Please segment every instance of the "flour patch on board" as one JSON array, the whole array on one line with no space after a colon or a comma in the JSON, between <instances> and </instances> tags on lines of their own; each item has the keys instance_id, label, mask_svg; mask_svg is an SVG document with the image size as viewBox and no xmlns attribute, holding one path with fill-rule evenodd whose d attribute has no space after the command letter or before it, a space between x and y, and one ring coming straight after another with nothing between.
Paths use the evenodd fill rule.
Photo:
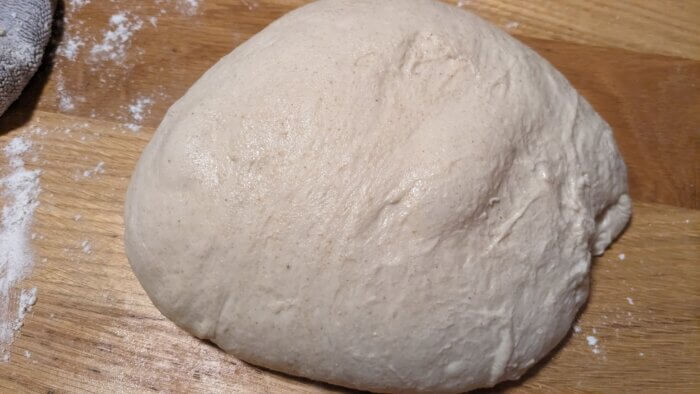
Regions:
<instances>
[{"instance_id":1,"label":"flour patch on board","mask_svg":"<svg viewBox=\"0 0 700 394\"><path fill-rule=\"evenodd\" d=\"M143 27L143 21L138 17L132 16L130 13L122 11L112 15L109 20L109 30L104 31L102 39L99 43L94 44L90 50L90 55L89 60L93 62L104 61L112 61L118 64L123 64L127 57L127 52L131 45L131 40L134 34Z\"/></svg>"},{"instance_id":2,"label":"flour patch on board","mask_svg":"<svg viewBox=\"0 0 700 394\"><path fill-rule=\"evenodd\" d=\"M91 0L68 0L68 5L70 10L72 11L76 11L83 7L91 2Z\"/></svg>"},{"instance_id":3,"label":"flour patch on board","mask_svg":"<svg viewBox=\"0 0 700 394\"><path fill-rule=\"evenodd\" d=\"M85 42L79 37L70 37L62 43L58 48L56 53L60 56L65 58L71 61L75 61L81 48L85 46Z\"/></svg>"},{"instance_id":4,"label":"flour patch on board","mask_svg":"<svg viewBox=\"0 0 700 394\"><path fill-rule=\"evenodd\" d=\"M91 169L83 171L82 176L88 178L94 176L92 175L102 174L105 172L104 165L105 167L105 163L104 161L100 161L93 169Z\"/></svg>"},{"instance_id":5,"label":"flour patch on board","mask_svg":"<svg viewBox=\"0 0 700 394\"><path fill-rule=\"evenodd\" d=\"M3 201L0 235L0 362L9 360L9 349L17 333L22 326L24 318L36 301L36 289L16 289L16 285L29 275L34 264L30 233L34 212L39 204L40 185L39 180L41 173L39 169L31 170L26 169L23 157L29 153L33 143L22 137L15 137L3 148L3 154L9 165L9 171L0 181L0 191Z\"/></svg>"},{"instance_id":6,"label":"flour patch on board","mask_svg":"<svg viewBox=\"0 0 700 394\"><path fill-rule=\"evenodd\" d=\"M200 0L179 0L181 10L182 9L184 9L186 14L188 15L192 15L196 14L199 8L200 4Z\"/></svg>"},{"instance_id":7,"label":"flour patch on board","mask_svg":"<svg viewBox=\"0 0 700 394\"><path fill-rule=\"evenodd\" d=\"M130 104L128 106L129 111L132 118L134 122L139 123L143 121L146 114L150 113L150 108L155 102L149 97L139 97Z\"/></svg>"},{"instance_id":8,"label":"flour patch on board","mask_svg":"<svg viewBox=\"0 0 700 394\"><path fill-rule=\"evenodd\" d=\"M65 86L65 81L62 74L59 72L57 77L56 90L57 93L59 110L64 113L73 111L75 108L75 102L74 98L67 90Z\"/></svg>"},{"instance_id":9,"label":"flour patch on board","mask_svg":"<svg viewBox=\"0 0 700 394\"><path fill-rule=\"evenodd\" d=\"M91 254L92 252L92 247L89 241L88 240L84 240L81 244L81 249L84 254Z\"/></svg>"}]
</instances>

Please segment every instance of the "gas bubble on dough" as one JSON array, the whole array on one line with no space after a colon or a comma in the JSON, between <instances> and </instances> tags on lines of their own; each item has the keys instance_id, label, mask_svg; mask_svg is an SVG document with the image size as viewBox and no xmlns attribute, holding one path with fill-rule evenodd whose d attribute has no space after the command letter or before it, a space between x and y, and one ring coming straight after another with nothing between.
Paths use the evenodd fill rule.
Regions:
<instances>
[{"instance_id":1,"label":"gas bubble on dough","mask_svg":"<svg viewBox=\"0 0 700 394\"><path fill-rule=\"evenodd\" d=\"M354 388L385 392L458 392L516 379L560 342L588 295L591 255L600 254L624 227L631 213L625 168L608 125L549 63L498 28L459 8L428 0L320 0L283 16L214 65L170 110L140 158L130 184L126 207L126 248L133 270L156 306L179 326L248 362L279 371Z\"/></svg>"}]
</instances>

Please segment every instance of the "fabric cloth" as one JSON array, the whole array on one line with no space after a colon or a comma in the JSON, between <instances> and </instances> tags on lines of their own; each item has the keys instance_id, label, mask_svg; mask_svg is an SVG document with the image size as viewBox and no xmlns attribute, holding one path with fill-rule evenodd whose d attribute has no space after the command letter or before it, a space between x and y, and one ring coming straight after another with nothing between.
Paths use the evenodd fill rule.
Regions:
<instances>
[{"instance_id":1,"label":"fabric cloth","mask_svg":"<svg viewBox=\"0 0 700 394\"><path fill-rule=\"evenodd\" d=\"M51 0L1 0L0 5L0 116L18 98L22 91L38 68L42 60L44 49L50 37L52 21L53 6Z\"/></svg>"}]
</instances>

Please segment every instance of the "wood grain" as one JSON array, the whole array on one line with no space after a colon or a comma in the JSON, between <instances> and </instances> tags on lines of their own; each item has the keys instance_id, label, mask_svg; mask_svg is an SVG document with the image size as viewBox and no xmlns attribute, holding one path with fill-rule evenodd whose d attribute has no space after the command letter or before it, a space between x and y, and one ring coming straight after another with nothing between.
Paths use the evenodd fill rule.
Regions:
<instances>
[{"instance_id":1,"label":"wood grain","mask_svg":"<svg viewBox=\"0 0 700 394\"><path fill-rule=\"evenodd\" d=\"M530 37L589 45L619 48L645 53L674 56L700 60L700 2L693 0L538 0L451 0L450 3L462 3L464 7L501 26L506 27L512 33Z\"/></svg>"},{"instance_id":2,"label":"wood grain","mask_svg":"<svg viewBox=\"0 0 700 394\"><path fill-rule=\"evenodd\" d=\"M38 288L38 301L12 349L12 362L0 365L0 392L282 392L297 393L345 391L337 388L262 370L244 363L190 336L162 317L148 299L130 269L123 251L123 197L133 165L168 107L215 61L279 16L307 0L203 0L194 12L182 1L93 1L79 9L70 1L63 5L64 25L55 38L62 48L71 39L83 42L72 60L63 51L46 64L17 104L0 119L0 147L20 134L32 140L36 161L27 160L27 167L42 169L40 203L34 219L36 267L32 277L21 286ZM546 363L539 364L523 381L497 386L498 391L517 392L700 392L700 219L697 191L700 141L700 33L700 2L664 0L560 0L472 0L463 5L508 29L558 67L613 126L618 143L629 167L631 192L636 204L633 221L624 235L593 267L592 296L579 321L581 332L572 333ZM103 40L111 15L123 11L130 21L141 21L142 25L124 45L125 57L115 62L90 59L90 48ZM129 107L144 98L151 100L137 118ZM587 335L600 340L596 350L587 344ZM92 171L103 161L104 172ZM124 124L142 127L136 132Z\"/></svg>"}]
</instances>

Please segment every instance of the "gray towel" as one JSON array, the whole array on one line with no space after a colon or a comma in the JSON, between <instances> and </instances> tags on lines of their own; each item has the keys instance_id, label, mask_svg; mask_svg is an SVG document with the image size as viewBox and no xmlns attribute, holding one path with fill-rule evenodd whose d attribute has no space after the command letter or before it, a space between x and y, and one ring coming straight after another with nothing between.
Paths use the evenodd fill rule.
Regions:
<instances>
[{"instance_id":1,"label":"gray towel","mask_svg":"<svg viewBox=\"0 0 700 394\"><path fill-rule=\"evenodd\" d=\"M15 101L38 68L42 60L44 48L50 37L53 9L51 0L0 0L0 116Z\"/></svg>"}]
</instances>

